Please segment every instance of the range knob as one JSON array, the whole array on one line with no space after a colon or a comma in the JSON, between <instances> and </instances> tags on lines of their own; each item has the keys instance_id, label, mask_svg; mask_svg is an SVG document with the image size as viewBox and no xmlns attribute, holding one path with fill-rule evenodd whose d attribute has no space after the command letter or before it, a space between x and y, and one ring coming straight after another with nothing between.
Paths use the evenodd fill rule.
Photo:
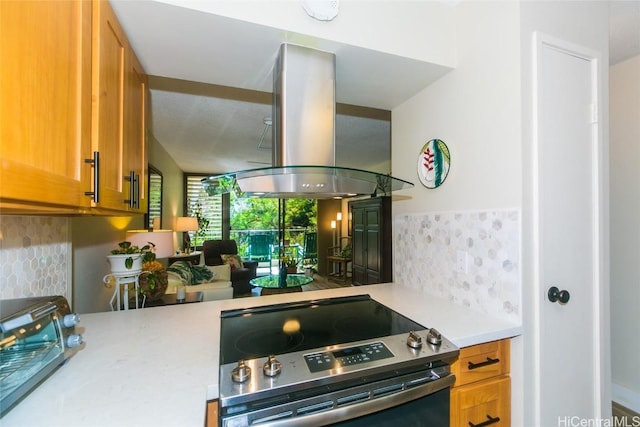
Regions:
<instances>
[{"instance_id":1,"label":"range knob","mask_svg":"<svg viewBox=\"0 0 640 427\"><path fill-rule=\"evenodd\" d=\"M263 366L263 371L264 375L271 377L278 375L282 369L282 364L271 354L266 361Z\"/></svg>"},{"instance_id":2,"label":"range knob","mask_svg":"<svg viewBox=\"0 0 640 427\"><path fill-rule=\"evenodd\" d=\"M251 373L251 368L247 366L243 360L239 360L237 367L232 370L232 379L234 382L241 383L246 381L250 377Z\"/></svg>"},{"instance_id":3,"label":"range knob","mask_svg":"<svg viewBox=\"0 0 640 427\"><path fill-rule=\"evenodd\" d=\"M68 314L63 317L62 322L63 326L67 328L71 328L75 326L79 323L80 320L78 314L74 313L70 314Z\"/></svg>"},{"instance_id":4,"label":"range knob","mask_svg":"<svg viewBox=\"0 0 640 427\"><path fill-rule=\"evenodd\" d=\"M421 337L417 335L414 331L410 331L406 342L407 346L408 346L415 349L420 349L422 346L422 341Z\"/></svg>"},{"instance_id":5,"label":"range knob","mask_svg":"<svg viewBox=\"0 0 640 427\"><path fill-rule=\"evenodd\" d=\"M82 335L76 334L72 334L68 336L66 340L66 344L68 348L73 348L78 346L82 344L83 340Z\"/></svg>"},{"instance_id":6,"label":"range knob","mask_svg":"<svg viewBox=\"0 0 640 427\"><path fill-rule=\"evenodd\" d=\"M437 346L441 345L442 341L442 335L434 328L430 328L428 332L426 337L427 341L428 342L433 345Z\"/></svg>"}]
</instances>

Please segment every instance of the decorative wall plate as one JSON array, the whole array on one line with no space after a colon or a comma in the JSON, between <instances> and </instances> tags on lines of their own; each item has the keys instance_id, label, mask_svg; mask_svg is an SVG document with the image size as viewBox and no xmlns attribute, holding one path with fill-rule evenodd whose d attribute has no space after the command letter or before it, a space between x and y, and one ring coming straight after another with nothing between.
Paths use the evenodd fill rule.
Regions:
<instances>
[{"instance_id":1,"label":"decorative wall plate","mask_svg":"<svg viewBox=\"0 0 640 427\"><path fill-rule=\"evenodd\" d=\"M432 139L423 146L418 156L417 169L419 180L426 188L436 188L444 182L448 174L450 166L450 153L448 147L442 140L436 139Z\"/></svg>"}]
</instances>

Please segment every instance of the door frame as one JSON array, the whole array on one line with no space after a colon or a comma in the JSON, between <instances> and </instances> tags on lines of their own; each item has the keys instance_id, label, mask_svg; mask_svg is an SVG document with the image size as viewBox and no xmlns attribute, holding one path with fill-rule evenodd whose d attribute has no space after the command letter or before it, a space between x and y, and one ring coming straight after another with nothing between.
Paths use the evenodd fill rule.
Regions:
<instances>
[{"instance_id":1,"label":"door frame","mask_svg":"<svg viewBox=\"0 0 640 427\"><path fill-rule=\"evenodd\" d=\"M592 185L594 190L593 223L593 233L595 237L593 259L598 260L598 265L594 266L594 279L593 299L596 309L592 322L592 329L595 333L593 346L595 371L593 375L594 384L599 393L600 400L593 401L595 417L602 419L611 417L610 329L609 284L608 165L608 140L605 133L608 121L608 110L605 103L606 90L603 86L608 83L605 79L602 56L599 52L540 32L534 32L532 51L533 55L532 68L532 160L532 256L533 314L533 372L528 377L532 384L532 400L534 420L530 420L535 426L540 424L541 402L544 392L541 388L541 344L544 332L542 328L542 312L547 296L546 284L541 283L541 245L540 232L541 228L540 207L540 141L538 132L540 99L539 77L541 73L541 55L544 49L553 49L588 61L591 66L591 81L592 99L596 100L591 112L593 129L592 135L593 159L592 167L594 179Z\"/></svg>"}]
</instances>

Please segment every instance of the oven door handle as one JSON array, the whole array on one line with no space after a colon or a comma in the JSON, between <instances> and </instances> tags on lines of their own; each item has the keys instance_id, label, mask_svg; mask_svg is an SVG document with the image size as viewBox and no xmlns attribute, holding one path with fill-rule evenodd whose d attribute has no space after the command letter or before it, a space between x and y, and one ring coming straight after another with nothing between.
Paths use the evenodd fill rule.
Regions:
<instances>
[{"instance_id":1,"label":"oven door handle","mask_svg":"<svg viewBox=\"0 0 640 427\"><path fill-rule=\"evenodd\" d=\"M0 322L0 332L5 333L20 328L36 321L56 311L58 306L49 300L41 305L31 310Z\"/></svg>"},{"instance_id":2,"label":"oven door handle","mask_svg":"<svg viewBox=\"0 0 640 427\"><path fill-rule=\"evenodd\" d=\"M403 404L434 393L450 387L455 383L455 375L451 374L443 378L401 391L396 393L354 404L336 408L303 416L271 421L273 422L255 424L257 425L273 427L308 427L322 425L327 421L327 415L331 415L331 422L334 423L351 419L363 416Z\"/></svg>"}]
</instances>

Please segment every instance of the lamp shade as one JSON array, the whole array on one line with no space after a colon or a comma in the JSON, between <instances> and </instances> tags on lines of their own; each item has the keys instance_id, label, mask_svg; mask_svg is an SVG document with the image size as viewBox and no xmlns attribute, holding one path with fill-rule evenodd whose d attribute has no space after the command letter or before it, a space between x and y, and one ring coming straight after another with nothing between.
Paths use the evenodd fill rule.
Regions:
<instances>
[{"instance_id":1,"label":"lamp shade","mask_svg":"<svg viewBox=\"0 0 640 427\"><path fill-rule=\"evenodd\" d=\"M155 230L151 232L147 230L129 230L127 233L127 241L131 242L131 244L139 247L143 247L151 242L155 245L155 250L156 258L165 258L171 256L173 253L173 230Z\"/></svg>"},{"instance_id":2,"label":"lamp shade","mask_svg":"<svg viewBox=\"0 0 640 427\"><path fill-rule=\"evenodd\" d=\"M197 231L199 227L198 225L198 221L196 217L177 217L176 220L175 231L183 232L190 231Z\"/></svg>"}]
</instances>

